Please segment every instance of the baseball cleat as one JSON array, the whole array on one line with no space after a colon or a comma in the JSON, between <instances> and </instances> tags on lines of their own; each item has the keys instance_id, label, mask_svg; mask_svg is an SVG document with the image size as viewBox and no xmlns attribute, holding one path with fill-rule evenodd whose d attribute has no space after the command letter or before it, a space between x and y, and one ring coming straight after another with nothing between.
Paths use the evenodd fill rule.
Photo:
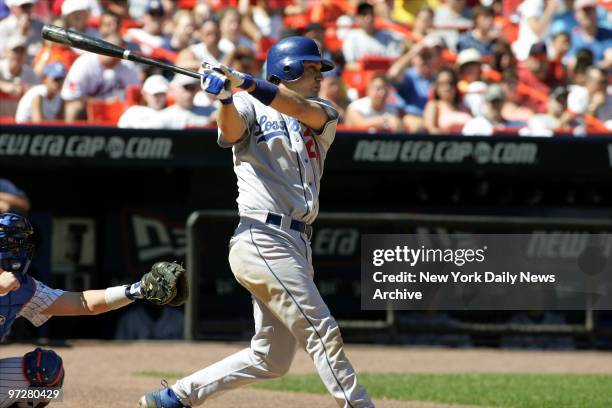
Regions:
<instances>
[{"instance_id":1,"label":"baseball cleat","mask_svg":"<svg viewBox=\"0 0 612 408\"><path fill-rule=\"evenodd\" d=\"M147 393L140 398L139 403L139 408L191 408L182 404L172 389L167 386L167 382L163 381L164 388Z\"/></svg>"}]
</instances>

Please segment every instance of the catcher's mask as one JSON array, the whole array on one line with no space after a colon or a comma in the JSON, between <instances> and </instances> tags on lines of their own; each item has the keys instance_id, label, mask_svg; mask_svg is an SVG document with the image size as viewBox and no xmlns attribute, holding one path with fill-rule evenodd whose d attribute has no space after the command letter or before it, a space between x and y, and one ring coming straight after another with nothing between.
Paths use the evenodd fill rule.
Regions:
<instances>
[{"instance_id":1,"label":"catcher's mask","mask_svg":"<svg viewBox=\"0 0 612 408\"><path fill-rule=\"evenodd\" d=\"M33 233L33 228L29 221L24 217L18 214L10 213L0 214L0 266L3 270L17 274L23 279L32 259L34 247L28 240Z\"/></svg>"}]
</instances>

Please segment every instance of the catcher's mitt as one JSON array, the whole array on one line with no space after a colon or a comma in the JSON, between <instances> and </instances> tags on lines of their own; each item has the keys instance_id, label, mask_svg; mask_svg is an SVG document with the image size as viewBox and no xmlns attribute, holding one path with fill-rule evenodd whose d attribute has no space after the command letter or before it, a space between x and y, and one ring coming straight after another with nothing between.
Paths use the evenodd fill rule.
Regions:
<instances>
[{"instance_id":1,"label":"catcher's mitt","mask_svg":"<svg viewBox=\"0 0 612 408\"><path fill-rule=\"evenodd\" d=\"M188 297L189 291L185 269L180 264L173 262L157 262L152 267L141 279L140 286L141 293L144 299L156 305L164 305L179 306L185 303Z\"/></svg>"}]
</instances>

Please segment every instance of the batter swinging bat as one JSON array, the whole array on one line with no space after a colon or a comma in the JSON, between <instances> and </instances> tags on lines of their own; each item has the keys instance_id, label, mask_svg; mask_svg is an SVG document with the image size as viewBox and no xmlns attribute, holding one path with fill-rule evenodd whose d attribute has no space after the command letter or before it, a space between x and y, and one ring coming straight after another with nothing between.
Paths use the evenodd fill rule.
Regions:
<instances>
[{"instance_id":1,"label":"batter swinging bat","mask_svg":"<svg viewBox=\"0 0 612 408\"><path fill-rule=\"evenodd\" d=\"M42 37L47 40L68 45L72 47L98 54L132 61L153 66L179 74L186 75L194 78L201 79L202 75L197 72L166 63L134 53L131 51L95 37L92 37L76 31L49 24L45 24L42 29ZM230 80L225 80L225 88L230 89Z\"/></svg>"}]
</instances>

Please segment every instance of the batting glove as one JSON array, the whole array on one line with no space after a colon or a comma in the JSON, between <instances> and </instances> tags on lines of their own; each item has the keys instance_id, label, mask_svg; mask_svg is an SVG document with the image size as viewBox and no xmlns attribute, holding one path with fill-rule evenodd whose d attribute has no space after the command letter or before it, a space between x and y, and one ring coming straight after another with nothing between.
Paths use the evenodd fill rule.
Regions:
<instances>
[{"instance_id":1,"label":"batting glove","mask_svg":"<svg viewBox=\"0 0 612 408\"><path fill-rule=\"evenodd\" d=\"M228 79L225 75L211 69L205 69L202 75L201 82L201 86L204 92L222 101L231 101L232 95L231 89L226 89L225 84Z\"/></svg>"},{"instance_id":2,"label":"batting glove","mask_svg":"<svg viewBox=\"0 0 612 408\"><path fill-rule=\"evenodd\" d=\"M202 66L204 70L211 69L226 76L230 80L232 88L248 89L254 81L251 75L247 74L234 70L234 69L223 64L217 64L213 65L203 61Z\"/></svg>"}]
</instances>

